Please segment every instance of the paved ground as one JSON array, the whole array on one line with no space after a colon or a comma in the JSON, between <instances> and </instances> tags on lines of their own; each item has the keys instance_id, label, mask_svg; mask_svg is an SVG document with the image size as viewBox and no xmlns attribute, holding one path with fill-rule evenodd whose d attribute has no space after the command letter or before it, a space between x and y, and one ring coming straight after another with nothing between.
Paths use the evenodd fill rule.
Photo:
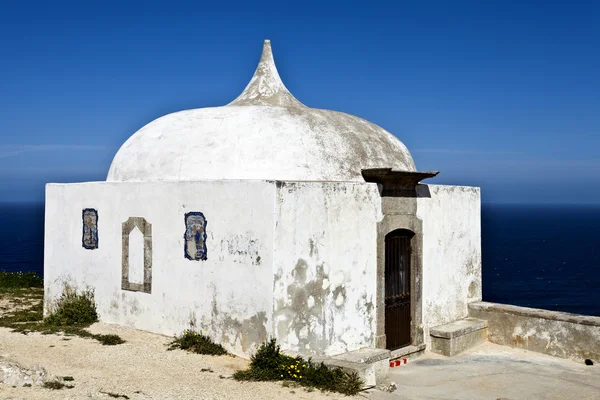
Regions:
<instances>
[{"instance_id":1,"label":"paved ground","mask_svg":"<svg viewBox=\"0 0 600 400\"><path fill-rule=\"evenodd\" d=\"M600 399L600 365L589 366L526 351L486 343L452 358L448 358L434 354L428 354L405 365L391 369L389 377L399 388L393 393L374 391L365 392L365 397L374 400L429 399L460 400L509 399L513 400L552 399L578 399Z\"/></svg>"}]
</instances>

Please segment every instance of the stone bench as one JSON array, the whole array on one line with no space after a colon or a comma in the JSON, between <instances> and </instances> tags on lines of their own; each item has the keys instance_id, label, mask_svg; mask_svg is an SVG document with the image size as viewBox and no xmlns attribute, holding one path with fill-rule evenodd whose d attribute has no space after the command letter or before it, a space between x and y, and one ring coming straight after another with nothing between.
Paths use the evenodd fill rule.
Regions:
<instances>
[{"instance_id":1,"label":"stone bench","mask_svg":"<svg viewBox=\"0 0 600 400\"><path fill-rule=\"evenodd\" d=\"M453 356L482 342L487 341L488 329L488 323L484 320L472 318L467 318L446 324L437 326L430 329L431 343L431 351L447 356Z\"/></svg>"}]
</instances>

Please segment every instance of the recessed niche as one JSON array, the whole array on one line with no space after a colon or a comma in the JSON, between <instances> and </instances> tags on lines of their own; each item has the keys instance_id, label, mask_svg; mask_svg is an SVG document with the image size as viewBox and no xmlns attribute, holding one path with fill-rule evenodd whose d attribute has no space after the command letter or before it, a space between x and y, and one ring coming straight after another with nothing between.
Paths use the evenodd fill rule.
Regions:
<instances>
[{"instance_id":1,"label":"recessed niche","mask_svg":"<svg viewBox=\"0 0 600 400\"><path fill-rule=\"evenodd\" d=\"M122 290L139 291L147 293L151 293L152 278L152 225L142 217L130 217L127 221L122 223Z\"/></svg>"}]
</instances>

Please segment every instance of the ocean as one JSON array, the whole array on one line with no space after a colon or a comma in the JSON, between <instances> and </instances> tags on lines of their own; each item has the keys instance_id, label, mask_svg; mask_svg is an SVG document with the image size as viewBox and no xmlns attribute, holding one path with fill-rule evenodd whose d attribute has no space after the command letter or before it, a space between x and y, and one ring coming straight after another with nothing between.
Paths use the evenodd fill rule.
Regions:
<instances>
[{"instance_id":1,"label":"ocean","mask_svg":"<svg viewBox=\"0 0 600 400\"><path fill-rule=\"evenodd\" d=\"M584 206L482 205L482 237L483 299L488 301L561 311L600 316L600 206ZM11 271L34 271L43 275L44 204L0 204L0 270Z\"/></svg>"}]
</instances>

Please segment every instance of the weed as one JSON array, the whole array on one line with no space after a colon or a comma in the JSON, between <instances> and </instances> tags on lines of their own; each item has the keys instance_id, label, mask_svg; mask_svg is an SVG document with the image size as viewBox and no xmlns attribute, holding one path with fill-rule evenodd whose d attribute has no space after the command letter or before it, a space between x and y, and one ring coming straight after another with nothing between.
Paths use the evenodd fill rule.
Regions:
<instances>
[{"instance_id":1,"label":"weed","mask_svg":"<svg viewBox=\"0 0 600 400\"><path fill-rule=\"evenodd\" d=\"M57 301L57 305L53 311L44 319L44 323L48 325L61 326L68 326L81 325L88 326L93 323L98 321L98 317L95 304L93 290L87 289L78 294L77 289L66 284L60 297Z\"/></svg>"},{"instance_id":2,"label":"weed","mask_svg":"<svg viewBox=\"0 0 600 400\"><path fill-rule=\"evenodd\" d=\"M56 381L50 381L44 382L44 383L43 387L49 389L55 390L59 390L65 388L70 389L74 387L73 385L68 385L61 382L54 380Z\"/></svg>"},{"instance_id":3,"label":"weed","mask_svg":"<svg viewBox=\"0 0 600 400\"><path fill-rule=\"evenodd\" d=\"M74 378L71 376L65 376L61 379L63 379L63 381L74 381Z\"/></svg>"},{"instance_id":4,"label":"weed","mask_svg":"<svg viewBox=\"0 0 600 400\"><path fill-rule=\"evenodd\" d=\"M168 350L180 349L199 354L212 355L224 355L228 352L219 344L214 343L209 337L189 329L181 335L177 337L169 344Z\"/></svg>"},{"instance_id":5,"label":"weed","mask_svg":"<svg viewBox=\"0 0 600 400\"><path fill-rule=\"evenodd\" d=\"M235 372L233 376L235 380L256 381L291 381L303 386L328 391L337 392L348 395L355 395L361 390L362 382L356 373L348 373L339 368L330 368L322 363L317 364L299 357L294 358L281 353L280 346L276 344L275 338L262 344L251 358L250 369ZM292 386L290 382L283 382L286 387Z\"/></svg>"},{"instance_id":6,"label":"weed","mask_svg":"<svg viewBox=\"0 0 600 400\"><path fill-rule=\"evenodd\" d=\"M121 344L126 342L120 337L118 335L110 334L103 335L99 334L95 334L91 337L97 340L104 345L116 345Z\"/></svg>"},{"instance_id":7,"label":"weed","mask_svg":"<svg viewBox=\"0 0 600 400\"><path fill-rule=\"evenodd\" d=\"M109 392L106 392L100 391L100 393L108 395L109 397L116 398L121 398L128 399L130 398L126 395Z\"/></svg>"}]
</instances>

